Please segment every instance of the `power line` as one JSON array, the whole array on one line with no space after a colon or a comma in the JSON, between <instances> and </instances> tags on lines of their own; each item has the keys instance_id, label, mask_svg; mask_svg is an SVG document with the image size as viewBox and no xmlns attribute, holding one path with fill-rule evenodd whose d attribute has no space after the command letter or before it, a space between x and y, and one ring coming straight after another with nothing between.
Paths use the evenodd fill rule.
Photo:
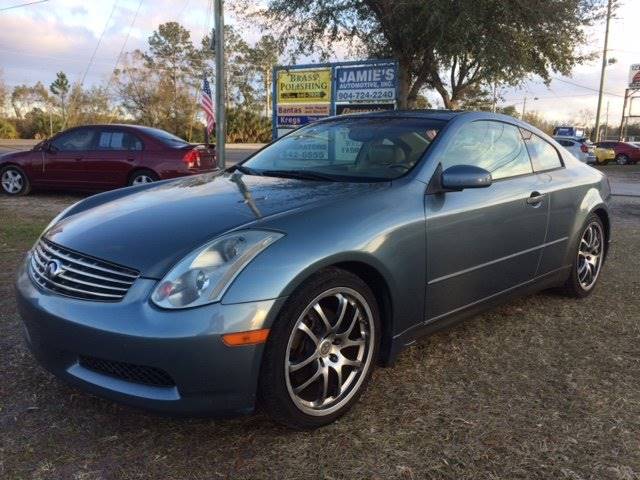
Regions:
<instances>
[{"instance_id":1,"label":"power line","mask_svg":"<svg viewBox=\"0 0 640 480\"><path fill-rule=\"evenodd\" d=\"M599 93L598 89L586 86L570 81L557 77L553 77L553 79L576 87L592 91ZM623 95L607 92L603 92L610 96L623 97Z\"/></svg>"},{"instance_id":2,"label":"power line","mask_svg":"<svg viewBox=\"0 0 640 480\"><path fill-rule=\"evenodd\" d=\"M127 34L117 57L112 71L110 76L105 90L108 91L113 80L115 71L120 61L126 47L126 45L130 37L131 32L136 20L140 10L143 0L140 0L137 8L128 29Z\"/></svg>"},{"instance_id":3,"label":"power line","mask_svg":"<svg viewBox=\"0 0 640 480\"><path fill-rule=\"evenodd\" d=\"M118 0L115 0L114 2L109 16L102 31L95 48L90 58L79 85L81 86L83 85L89 70L92 64L96 54L100 46L108 26L118 3Z\"/></svg>"},{"instance_id":4,"label":"power line","mask_svg":"<svg viewBox=\"0 0 640 480\"><path fill-rule=\"evenodd\" d=\"M23 7L47 2L50 0L38 0L36 1L30 2L16 5L8 7L0 8L0 12L9 10Z\"/></svg>"}]
</instances>

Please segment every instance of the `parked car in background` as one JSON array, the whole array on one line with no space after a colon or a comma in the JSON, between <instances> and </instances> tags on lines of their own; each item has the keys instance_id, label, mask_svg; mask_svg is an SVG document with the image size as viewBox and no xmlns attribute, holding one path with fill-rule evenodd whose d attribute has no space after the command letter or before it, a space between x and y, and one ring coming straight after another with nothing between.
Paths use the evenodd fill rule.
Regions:
<instances>
[{"instance_id":1,"label":"parked car in background","mask_svg":"<svg viewBox=\"0 0 640 480\"><path fill-rule=\"evenodd\" d=\"M25 195L33 188L77 189L93 191L105 190L212 171L215 166L215 148L190 143L164 130L136 125L93 125L70 128L38 144L31 150L0 155L0 183L4 192L11 195Z\"/></svg>"},{"instance_id":2,"label":"parked car in background","mask_svg":"<svg viewBox=\"0 0 640 480\"><path fill-rule=\"evenodd\" d=\"M558 143L564 147L578 159L584 163L596 163L596 157L595 146L587 139L583 137L556 136L554 138Z\"/></svg>"},{"instance_id":3,"label":"parked car in background","mask_svg":"<svg viewBox=\"0 0 640 480\"><path fill-rule=\"evenodd\" d=\"M577 126L558 126L554 128L553 135L555 137L563 137L582 138L586 136L586 128L582 126Z\"/></svg>"},{"instance_id":4,"label":"parked car in background","mask_svg":"<svg viewBox=\"0 0 640 480\"><path fill-rule=\"evenodd\" d=\"M598 142L596 145L600 147L613 149L615 153L615 160L618 165L634 164L640 161L640 146L632 142L608 141Z\"/></svg>"},{"instance_id":5,"label":"parked car in background","mask_svg":"<svg viewBox=\"0 0 640 480\"><path fill-rule=\"evenodd\" d=\"M596 286L610 241L609 184L604 174L584 164L535 127L511 117L484 112L394 111L323 119L288 134L227 171L102 193L74 204L54 219L28 254L18 274L16 294L26 340L38 360L58 377L96 394L133 405L178 414L223 414L252 411L259 399L273 419L296 428L314 428L331 422L346 412L360 397L376 364L392 364L400 351L418 338L514 296L558 286L571 297L587 297Z\"/></svg>"},{"instance_id":6,"label":"parked car in background","mask_svg":"<svg viewBox=\"0 0 640 480\"><path fill-rule=\"evenodd\" d=\"M596 146L595 150L596 162L599 165L605 165L614 160L616 155L614 150L610 148L598 147Z\"/></svg>"}]
</instances>

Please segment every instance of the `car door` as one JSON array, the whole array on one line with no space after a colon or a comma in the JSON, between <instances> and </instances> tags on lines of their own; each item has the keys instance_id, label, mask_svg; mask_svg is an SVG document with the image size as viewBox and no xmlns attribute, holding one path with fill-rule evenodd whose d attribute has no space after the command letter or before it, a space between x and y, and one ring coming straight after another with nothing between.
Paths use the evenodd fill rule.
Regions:
<instances>
[{"instance_id":1,"label":"car door","mask_svg":"<svg viewBox=\"0 0 640 480\"><path fill-rule=\"evenodd\" d=\"M549 200L549 219L545 241L539 266L536 275L541 276L556 271L563 266L569 238L569 233L572 227L578 207L576 203L576 194L571 188L573 181L572 175L564 166L560 153L552 144L541 137L525 129L521 129L532 162L532 166L543 191Z\"/></svg>"},{"instance_id":2,"label":"car door","mask_svg":"<svg viewBox=\"0 0 640 480\"><path fill-rule=\"evenodd\" d=\"M494 181L490 187L426 195L427 278L426 295L426 321L433 321L490 299L528 282L534 278L544 243L549 206L548 198L544 194L545 184L534 174L529 156L518 127L508 123L481 120L468 123L452 134L442 154L436 159L443 169L456 165L474 165L490 171Z\"/></svg>"},{"instance_id":3,"label":"car door","mask_svg":"<svg viewBox=\"0 0 640 480\"><path fill-rule=\"evenodd\" d=\"M94 129L87 127L82 127L69 130L53 138L44 152L44 172L42 178L42 183L50 186L71 187L84 187L87 182L83 162L87 153L92 147L95 135Z\"/></svg>"},{"instance_id":4,"label":"car door","mask_svg":"<svg viewBox=\"0 0 640 480\"><path fill-rule=\"evenodd\" d=\"M98 129L94 149L88 153L85 162L85 168L87 176L91 183L98 188L121 187L127 184L128 176L134 167L140 163L143 146L142 142L137 136L130 132L116 127L107 127Z\"/></svg>"}]
</instances>

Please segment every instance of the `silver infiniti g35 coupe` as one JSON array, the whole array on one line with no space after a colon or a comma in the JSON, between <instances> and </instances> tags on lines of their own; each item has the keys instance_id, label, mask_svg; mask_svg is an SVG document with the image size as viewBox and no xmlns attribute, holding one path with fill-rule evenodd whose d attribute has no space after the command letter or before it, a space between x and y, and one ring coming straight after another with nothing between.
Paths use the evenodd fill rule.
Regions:
<instances>
[{"instance_id":1,"label":"silver infiniti g35 coupe","mask_svg":"<svg viewBox=\"0 0 640 480\"><path fill-rule=\"evenodd\" d=\"M375 365L391 365L402 348L419 337L513 296L557 286L578 299L591 293L598 279L610 240L609 185L604 175L577 160L548 136L528 124L506 116L484 113L436 111L407 111L335 117L296 130L224 172L127 188L92 196L65 210L51 223L29 253L17 278L17 296L27 344L43 366L59 377L90 392L135 406L177 414L197 415L251 412L260 403L275 420L297 428L311 428L329 423L345 413L360 397Z\"/></svg>"}]
</instances>

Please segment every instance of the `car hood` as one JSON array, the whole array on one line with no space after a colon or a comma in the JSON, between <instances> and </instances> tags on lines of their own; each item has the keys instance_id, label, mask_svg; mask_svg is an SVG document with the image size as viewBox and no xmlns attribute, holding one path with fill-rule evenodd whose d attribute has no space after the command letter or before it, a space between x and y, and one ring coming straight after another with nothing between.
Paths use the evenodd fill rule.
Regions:
<instances>
[{"instance_id":1,"label":"car hood","mask_svg":"<svg viewBox=\"0 0 640 480\"><path fill-rule=\"evenodd\" d=\"M16 160L30 156L32 154L32 150L25 150L27 151L22 151L8 152L1 154L0 155L0 163L9 161L14 160Z\"/></svg>"},{"instance_id":2,"label":"car hood","mask_svg":"<svg viewBox=\"0 0 640 480\"><path fill-rule=\"evenodd\" d=\"M349 197L385 187L389 183L359 183L323 182L223 173L196 176L140 188L124 189L117 198L107 195L107 200L98 203L91 197L73 208L69 214L46 232L45 237L58 244L81 253L138 270L146 278L161 278L175 262L194 249L218 235L235 228L250 225L259 225L268 217L285 212L311 208L331 202L338 202Z\"/></svg>"}]
</instances>

